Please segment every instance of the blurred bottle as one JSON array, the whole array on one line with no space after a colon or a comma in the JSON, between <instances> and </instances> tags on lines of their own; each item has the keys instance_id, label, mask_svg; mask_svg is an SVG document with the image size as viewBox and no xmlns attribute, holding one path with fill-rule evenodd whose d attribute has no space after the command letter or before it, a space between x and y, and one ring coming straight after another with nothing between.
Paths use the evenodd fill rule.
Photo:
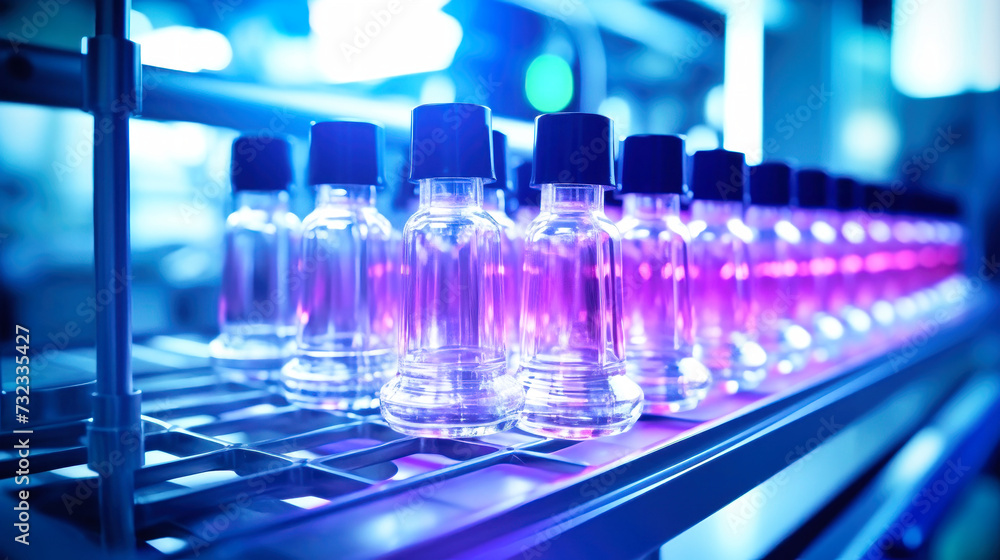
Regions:
<instances>
[{"instance_id":1,"label":"blurred bottle","mask_svg":"<svg viewBox=\"0 0 1000 560\"><path fill-rule=\"evenodd\" d=\"M927 231L928 223L921 224L919 217L912 212L915 201L914 190L902 188L901 183L896 186L873 186L873 196L878 205L870 205L867 209L870 214L880 213L890 228L891 237L887 249L889 256L889 264L885 274L890 296L888 302L893 306L894 314L897 320L892 330L897 336L903 334L900 327L904 329L914 321L921 312L922 300L916 295L927 280L918 258L920 246L929 242L933 230Z\"/></svg>"},{"instance_id":2,"label":"blurred bottle","mask_svg":"<svg viewBox=\"0 0 1000 560\"><path fill-rule=\"evenodd\" d=\"M617 222L621 220L624 214L624 205L623 200L618 197L618 192L614 190L604 191L604 212L608 219L613 222Z\"/></svg>"},{"instance_id":3,"label":"blurred bottle","mask_svg":"<svg viewBox=\"0 0 1000 560\"><path fill-rule=\"evenodd\" d=\"M966 233L961 221L962 211L961 205L955 197L936 194L930 194L929 199L924 206L924 213L929 219L934 229L931 243L937 254L936 258L925 257L926 261L925 267L935 271L932 275L932 282L937 283L958 276L964 275L963 270L965 258L965 243Z\"/></svg>"},{"instance_id":4,"label":"blurred bottle","mask_svg":"<svg viewBox=\"0 0 1000 560\"><path fill-rule=\"evenodd\" d=\"M231 173L235 209L226 220L224 256L219 305L220 335L209 344L213 364L224 379L239 382L263 382L273 380L294 350L295 316L298 305L299 286L294 274L297 269L300 220L288 210L288 188L293 179L290 158L290 145L286 140L269 136L243 135L233 142Z\"/></svg>"},{"instance_id":5,"label":"blurred bottle","mask_svg":"<svg viewBox=\"0 0 1000 560\"><path fill-rule=\"evenodd\" d=\"M727 392L755 388L765 378L767 355L755 339L756 327L753 323L750 294L750 267L747 246L753 239L752 232L743 221L744 189L747 171L742 153L719 150L697 151L693 157L692 183L694 199L691 204L689 263L696 348L695 357L709 368L716 382L723 382Z\"/></svg>"},{"instance_id":6,"label":"blurred bottle","mask_svg":"<svg viewBox=\"0 0 1000 560\"><path fill-rule=\"evenodd\" d=\"M834 278L835 282L831 292L830 312L841 319L846 328L845 347L864 347L873 327L869 311L874 299L863 276L865 269L865 260L870 248L866 227L867 218L861 209L862 205L859 186L856 181L848 177L836 177L832 181L828 204L836 210L839 223L837 249L838 273Z\"/></svg>"},{"instance_id":7,"label":"blurred bottle","mask_svg":"<svg viewBox=\"0 0 1000 560\"><path fill-rule=\"evenodd\" d=\"M689 193L680 198L680 213L679 213L681 221L686 226L691 220L691 215L690 211L693 194Z\"/></svg>"},{"instance_id":8,"label":"blurred bottle","mask_svg":"<svg viewBox=\"0 0 1000 560\"><path fill-rule=\"evenodd\" d=\"M926 212L927 201L926 192L920 189L910 189L896 195L902 197L903 212L912 225L912 240L906 247L913 252L914 268L914 274L903 276L904 286L903 290L909 294L921 291L935 284L934 271L937 265L938 256L936 231L933 217Z\"/></svg>"},{"instance_id":9,"label":"blurred bottle","mask_svg":"<svg viewBox=\"0 0 1000 560\"><path fill-rule=\"evenodd\" d=\"M517 206L514 212L514 220L522 237L528 226L538 215L540 211L540 190L531 186L532 175L532 161L527 161L517 166L514 171L514 189L516 197Z\"/></svg>"},{"instance_id":10,"label":"blurred bottle","mask_svg":"<svg viewBox=\"0 0 1000 560\"><path fill-rule=\"evenodd\" d=\"M627 371L639 384L645 396L644 411L653 414L667 414L694 408L706 395L713 381L708 369L693 357L693 335L687 259L688 233L679 216L680 199L688 193L683 174L684 153L683 140L677 136L655 135L628 136L623 145L620 182L625 215L618 225L622 236L624 324L627 341Z\"/></svg>"},{"instance_id":11,"label":"blurred bottle","mask_svg":"<svg viewBox=\"0 0 1000 560\"><path fill-rule=\"evenodd\" d=\"M838 235L840 220L837 211L829 207L828 198L832 186L830 178L824 171L816 169L801 169L793 175L792 191L796 206L792 212L792 222L802 234L802 241L796 252L796 279L798 296L795 302L793 315L796 323L809 329L813 342L812 357L819 362L826 361L839 354L841 342L845 334L843 323L834 313L833 292L839 280L838 259Z\"/></svg>"},{"instance_id":12,"label":"blurred bottle","mask_svg":"<svg viewBox=\"0 0 1000 560\"><path fill-rule=\"evenodd\" d=\"M418 106L412 113L410 180L419 182L420 208L407 222L403 232L402 297L399 337L399 372L381 390L381 413L393 429L411 435L427 437L474 437L512 428L524 403L523 389L507 368L504 340L504 306L500 226L483 208L483 183L495 179L492 156L491 115L489 108L470 104L450 103Z\"/></svg>"},{"instance_id":13,"label":"blurred bottle","mask_svg":"<svg viewBox=\"0 0 1000 560\"><path fill-rule=\"evenodd\" d=\"M496 181L484 184L484 196L483 209L500 225L501 235L501 248L503 267L501 272L503 280L505 304L505 339L508 355L508 366L512 371L516 371L518 357L520 313L520 288L522 261L522 239L516 223L506 214L507 198L511 192L508 183L506 145L506 136L498 131L493 131L493 156Z\"/></svg>"},{"instance_id":14,"label":"blurred bottle","mask_svg":"<svg viewBox=\"0 0 1000 560\"><path fill-rule=\"evenodd\" d=\"M383 164L384 139L382 128L371 123L341 121L316 123L312 127L307 184L316 187L316 209L304 219L300 275L305 289L299 317L296 357L282 368L282 390L289 401L302 407L344 410L362 410L377 407L377 392L396 369L395 327L396 309L391 298L393 285L391 224L375 207L376 188L384 185Z\"/></svg>"},{"instance_id":15,"label":"blurred bottle","mask_svg":"<svg viewBox=\"0 0 1000 560\"><path fill-rule=\"evenodd\" d=\"M619 232L603 213L604 191L613 187L612 122L604 116L580 113L556 113L537 117L532 185L540 185L542 193L541 212L528 228L524 239L524 270L520 378L526 389L525 409L518 425L522 430L549 437L580 439L616 434L629 429L641 415L642 391L626 374L622 309L621 244ZM581 147L586 147L590 156L585 166L578 163Z\"/></svg>"},{"instance_id":16,"label":"blurred bottle","mask_svg":"<svg viewBox=\"0 0 1000 560\"><path fill-rule=\"evenodd\" d=\"M769 373L788 374L803 368L807 361L807 350L812 343L812 336L797 320L795 310L801 296L797 257L802 252L803 238L801 231L792 221L791 200L791 186L792 170L787 164L776 162L765 162L750 169L748 193L750 202L744 220L753 233L753 240L748 247L749 255L753 321L756 326L758 342L768 355L768 369Z\"/></svg>"},{"instance_id":17,"label":"blurred bottle","mask_svg":"<svg viewBox=\"0 0 1000 560\"><path fill-rule=\"evenodd\" d=\"M858 277L858 306L869 313L879 330L879 338L888 337L897 319L895 307L896 300L902 295L898 280L895 257L899 244L893 235L893 223L895 216L889 213L887 206L883 201L883 189L873 184L859 185L860 204L858 208L850 213L856 223L865 228L866 243L864 250L864 265Z\"/></svg>"}]
</instances>

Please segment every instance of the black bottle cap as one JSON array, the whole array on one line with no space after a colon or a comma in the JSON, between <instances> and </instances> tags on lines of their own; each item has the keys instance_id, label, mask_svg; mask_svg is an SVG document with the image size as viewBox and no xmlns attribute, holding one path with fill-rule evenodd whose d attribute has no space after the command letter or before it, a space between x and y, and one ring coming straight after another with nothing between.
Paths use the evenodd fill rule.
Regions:
<instances>
[{"instance_id":1,"label":"black bottle cap","mask_svg":"<svg viewBox=\"0 0 1000 560\"><path fill-rule=\"evenodd\" d=\"M509 190L507 167L507 139L506 135L493 129L492 133L494 169L496 180L492 183L487 183L485 187Z\"/></svg>"},{"instance_id":2,"label":"black bottle cap","mask_svg":"<svg viewBox=\"0 0 1000 560\"><path fill-rule=\"evenodd\" d=\"M817 169L802 169L793 174L793 181L792 194L798 207L805 208L822 208L827 207L828 193L831 188L829 175L824 171Z\"/></svg>"},{"instance_id":3,"label":"black bottle cap","mask_svg":"<svg viewBox=\"0 0 1000 560\"><path fill-rule=\"evenodd\" d=\"M695 200L711 200L740 202L744 201L747 170L743 153L729 151L722 149L695 152L692 162L692 189Z\"/></svg>"},{"instance_id":4,"label":"black bottle cap","mask_svg":"<svg viewBox=\"0 0 1000 560\"><path fill-rule=\"evenodd\" d=\"M314 123L311 128L310 148L308 166L308 185L334 184L373 185L381 187L385 185L383 162L384 144L384 129L380 126L369 122L353 121L331 121Z\"/></svg>"},{"instance_id":5,"label":"black bottle cap","mask_svg":"<svg viewBox=\"0 0 1000 560\"><path fill-rule=\"evenodd\" d=\"M611 119L601 115L586 113L552 113L536 117L532 185L559 184L603 185L606 189L615 189L613 127Z\"/></svg>"},{"instance_id":6,"label":"black bottle cap","mask_svg":"<svg viewBox=\"0 0 1000 560\"><path fill-rule=\"evenodd\" d=\"M828 204L831 208L839 210L850 210L862 208L861 188L855 180L848 177L837 177L832 179L832 185L828 197Z\"/></svg>"},{"instance_id":7,"label":"black bottle cap","mask_svg":"<svg viewBox=\"0 0 1000 560\"><path fill-rule=\"evenodd\" d=\"M934 210L933 215L945 218L953 219L957 219L961 217L963 213L963 208L960 200L956 196L936 194L933 196L936 199L933 205Z\"/></svg>"},{"instance_id":8,"label":"black bottle cap","mask_svg":"<svg viewBox=\"0 0 1000 560\"><path fill-rule=\"evenodd\" d=\"M635 135L627 137L622 145L620 175L622 194L673 194L686 195L688 190L684 180L684 143L682 137L671 135Z\"/></svg>"},{"instance_id":9,"label":"black bottle cap","mask_svg":"<svg viewBox=\"0 0 1000 560\"><path fill-rule=\"evenodd\" d=\"M791 199L791 181L792 171L789 165L779 162L765 162L751 168L749 172L749 197L751 205L776 206L789 206Z\"/></svg>"},{"instance_id":10,"label":"black bottle cap","mask_svg":"<svg viewBox=\"0 0 1000 560\"><path fill-rule=\"evenodd\" d=\"M894 213L899 213L903 211L904 201L902 197L898 196L889 189L876 184L868 183L859 186L861 199L861 209L873 214Z\"/></svg>"},{"instance_id":11,"label":"black bottle cap","mask_svg":"<svg viewBox=\"0 0 1000 560\"><path fill-rule=\"evenodd\" d=\"M286 139L269 135L242 135L233 142L231 168L231 183L234 191L270 191L287 190L293 179L291 161L291 146Z\"/></svg>"},{"instance_id":12,"label":"black bottle cap","mask_svg":"<svg viewBox=\"0 0 1000 560\"><path fill-rule=\"evenodd\" d=\"M488 107L465 103L424 104L413 109L411 115L411 135L409 179L413 181L436 178L480 178L490 181L495 180L492 149L491 112Z\"/></svg>"},{"instance_id":13,"label":"black bottle cap","mask_svg":"<svg viewBox=\"0 0 1000 560\"><path fill-rule=\"evenodd\" d=\"M526 161L514 168L514 188L516 197L520 206L531 206L536 207L540 206L540 193L538 189L533 187L531 183L532 175L532 161Z\"/></svg>"}]
</instances>

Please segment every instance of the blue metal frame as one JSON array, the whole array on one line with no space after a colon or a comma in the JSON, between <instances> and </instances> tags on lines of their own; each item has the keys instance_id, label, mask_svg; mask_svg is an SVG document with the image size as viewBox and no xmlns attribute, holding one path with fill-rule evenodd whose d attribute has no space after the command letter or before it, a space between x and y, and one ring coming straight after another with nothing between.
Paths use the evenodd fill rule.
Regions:
<instances>
[{"instance_id":1,"label":"blue metal frame","mask_svg":"<svg viewBox=\"0 0 1000 560\"><path fill-rule=\"evenodd\" d=\"M143 464L143 437L140 416L141 396L133 387L132 371L131 290L129 144L129 117L139 109L140 73L138 45L128 40L130 0L101 0L96 3L96 37L88 38L83 106L94 115L94 244L96 300L109 302L96 310L97 350L96 364L97 378L93 420L88 429L88 464L102 474L99 480L100 511L102 543L107 550L131 550L135 549L134 511L134 471ZM108 465L106 472L99 469L101 465Z\"/></svg>"}]
</instances>

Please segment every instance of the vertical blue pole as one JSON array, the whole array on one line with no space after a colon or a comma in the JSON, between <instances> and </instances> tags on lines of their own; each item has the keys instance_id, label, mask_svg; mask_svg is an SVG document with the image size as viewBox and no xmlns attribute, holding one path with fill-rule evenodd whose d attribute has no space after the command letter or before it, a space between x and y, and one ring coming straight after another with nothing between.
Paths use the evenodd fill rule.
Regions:
<instances>
[{"instance_id":1,"label":"vertical blue pole","mask_svg":"<svg viewBox=\"0 0 1000 560\"><path fill-rule=\"evenodd\" d=\"M95 273L97 300L108 303L99 310L97 317L97 391L94 396L94 417L88 432L88 465L99 474L99 508L103 546L108 552L124 553L135 552L134 497L134 477L143 460L143 439L140 417L140 394L133 389L131 366L131 304L129 144L129 116L138 111L141 94L138 47L128 39L130 0L97 0L96 5L96 36L88 39L85 63L85 106L94 116L94 197Z\"/></svg>"}]
</instances>

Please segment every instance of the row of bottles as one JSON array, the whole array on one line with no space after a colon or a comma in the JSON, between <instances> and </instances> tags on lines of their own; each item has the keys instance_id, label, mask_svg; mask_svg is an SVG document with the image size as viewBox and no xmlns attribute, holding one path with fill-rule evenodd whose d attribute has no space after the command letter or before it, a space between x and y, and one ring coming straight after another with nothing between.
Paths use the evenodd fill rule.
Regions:
<instances>
[{"instance_id":1,"label":"row of bottles","mask_svg":"<svg viewBox=\"0 0 1000 560\"><path fill-rule=\"evenodd\" d=\"M962 232L954 203L924 193L890 191L810 169L795 170L779 162L747 167L742 154L724 150L700 151L688 159L680 136L640 135L625 138L616 163L612 120L592 113L555 113L536 118L534 158L513 170L514 193L508 187L505 137L492 129L489 108L455 103L418 106L413 110L408 178L419 187L419 206L399 233L375 207L376 192L384 185L382 128L365 122L324 122L313 125L307 177L316 192L316 209L300 223L287 209L287 189L292 177L288 143L278 138L242 137L234 143L232 173L237 209L228 218L218 338L209 346L217 368L232 380L275 382L291 403L310 408L365 410L378 407L394 430L423 437L473 437L517 427L547 437L582 439L624 432L643 412L663 415L691 409L707 396L714 382L729 392L756 388L769 376L781 376L902 335L905 322L942 304L941 284L953 281L962 261ZM623 210L616 224L605 210L606 192L618 190ZM510 217L505 210L508 196L516 196L519 208Z\"/></svg>"}]
</instances>

